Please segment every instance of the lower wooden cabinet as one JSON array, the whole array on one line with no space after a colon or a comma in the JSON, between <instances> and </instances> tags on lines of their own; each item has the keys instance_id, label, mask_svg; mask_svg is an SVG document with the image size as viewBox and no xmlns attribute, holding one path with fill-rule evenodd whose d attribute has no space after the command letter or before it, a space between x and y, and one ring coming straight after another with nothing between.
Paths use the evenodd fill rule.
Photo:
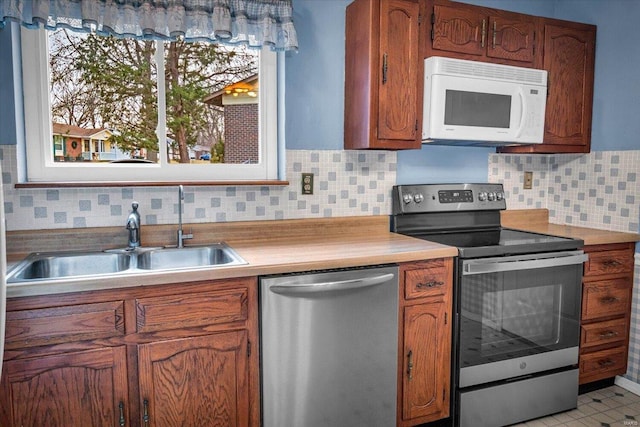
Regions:
<instances>
[{"instance_id":1,"label":"lower wooden cabinet","mask_svg":"<svg viewBox=\"0 0 640 427\"><path fill-rule=\"evenodd\" d=\"M8 300L6 349L0 389L0 425L4 427L21 426L136 426L150 427L195 426L259 427L259 373L257 309L257 278L238 279L58 295L54 297L29 297Z\"/></svg>"},{"instance_id":2,"label":"lower wooden cabinet","mask_svg":"<svg viewBox=\"0 0 640 427\"><path fill-rule=\"evenodd\" d=\"M401 283L400 290L400 338L398 426L412 426L448 417L450 401L451 355L451 339L452 327L451 323L452 301L453 260L449 258L401 265L400 272Z\"/></svg>"},{"instance_id":3,"label":"lower wooden cabinet","mask_svg":"<svg viewBox=\"0 0 640 427\"><path fill-rule=\"evenodd\" d=\"M8 361L3 365L2 398L0 426L116 426L125 425L128 400L126 353L124 345L116 347L58 354L29 359Z\"/></svg>"},{"instance_id":4,"label":"lower wooden cabinet","mask_svg":"<svg viewBox=\"0 0 640 427\"><path fill-rule=\"evenodd\" d=\"M590 246L585 247L585 251L590 256L584 267L579 365L580 372L580 385L624 374L627 368L627 361L633 277L635 244L630 243Z\"/></svg>"},{"instance_id":5,"label":"lower wooden cabinet","mask_svg":"<svg viewBox=\"0 0 640 427\"><path fill-rule=\"evenodd\" d=\"M143 408L142 421L149 419L149 426L201 426L224 427L249 426L249 391L247 350L248 344L246 331L234 331L192 338L155 342L138 346L138 370L140 389L140 398Z\"/></svg>"}]
</instances>

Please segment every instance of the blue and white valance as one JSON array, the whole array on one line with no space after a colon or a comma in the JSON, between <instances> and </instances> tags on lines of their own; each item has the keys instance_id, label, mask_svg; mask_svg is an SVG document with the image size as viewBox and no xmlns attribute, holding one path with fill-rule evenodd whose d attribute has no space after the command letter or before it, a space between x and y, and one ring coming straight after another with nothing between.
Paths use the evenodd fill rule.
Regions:
<instances>
[{"instance_id":1,"label":"blue and white valance","mask_svg":"<svg viewBox=\"0 0 640 427\"><path fill-rule=\"evenodd\" d=\"M29 28L44 27L48 29L63 27L106 35L144 39L174 40L180 38L190 41L204 41L235 44L243 43L253 47L269 46L274 50L297 50L297 37L292 18L292 0L0 0L0 28L10 21L15 21Z\"/></svg>"}]
</instances>

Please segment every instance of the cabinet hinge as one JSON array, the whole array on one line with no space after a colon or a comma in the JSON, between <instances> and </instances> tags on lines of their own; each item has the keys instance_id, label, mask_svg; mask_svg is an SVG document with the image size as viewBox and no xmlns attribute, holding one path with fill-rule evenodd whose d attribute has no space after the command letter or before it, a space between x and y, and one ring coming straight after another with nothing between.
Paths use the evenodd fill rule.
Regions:
<instances>
[{"instance_id":1,"label":"cabinet hinge","mask_svg":"<svg viewBox=\"0 0 640 427\"><path fill-rule=\"evenodd\" d=\"M443 388L442 398L443 402L446 400L446 389Z\"/></svg>"},{"instance_id":2,"label":"cabinet hinge","mask_svg":"<svg viewBox=\"0 0 640 427\"><path fill-rule=\"evenodd\" d=\"M422 14L418 14L418 25L420 26L422 22Z\"/></svg>"},{"instance_id":3,"label":"cabinet hinge","mask_svg":"<svg viewBox=\"0 0 640 427\"><path fill-rule=\"evenodd\" d=\"M247 343L247 357L248 359L251 355L251 341L248 340Z\"/></svg>"},{"instance_id":4,"label":"cabinet hinge","mask_svg":"<svg viewBox=\"0 0 640 427\"><path fill-rule=\"evenodd\" d=\"M416 133L418 131L419 123L417 119L416 120L415 125L415 129Z\"/></svg>"},{"instance_id":5,"label":"cabinet hinge","mask_svg":"<svg viewBox=\"0 0 640 427\"><path fill-rule=\"evenodd\" d=\"M445 312L444 321L445 325L448 324L448 313Z\"/></svg>"}]
</instances>

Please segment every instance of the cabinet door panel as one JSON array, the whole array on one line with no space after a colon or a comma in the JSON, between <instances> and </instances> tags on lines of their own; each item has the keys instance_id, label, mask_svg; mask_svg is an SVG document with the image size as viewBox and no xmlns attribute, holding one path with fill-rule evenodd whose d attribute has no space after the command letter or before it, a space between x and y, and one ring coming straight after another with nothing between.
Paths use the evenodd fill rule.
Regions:
<instances>
[{"instance_id":1,"label":"cabinet door panel","mask_svg":"<svg viewBox=\"0 0 640 427\"><path fill-rule=\"evenodd\" d=\"M466 8L457 6L451 7L439 5L434 5L434 11L432 41L432 45L433 49L479 56L484 56L487 42L487 18L483 13L472 8Z\"/></svg>"},{"instance_id":2,"label":"cabinet door panel","mask_svg":"<svg viewBox=\"0 0 640 427\"><path fill-rule=\"evenodd\" d=\"M549 72L547 105L545 120L545 143L580 145L586 146L586 153L590 145L593 93L595 49L595 29L588 30L550 25L544 25L544 68Z\"/></svg>"},{"instance_id":3,"label":"cabinet door panel","mask_svg":"<svg viewBox=\"0 0 640 427\"><path fill-rule=\"evenodd\" d=\"M533 63L534 59L534 48L535 26L534 21L514 21L497 17L490 17L489 38L487 53L489 57Z\"/></svg>"},{"instance_id":4,"label":"cabinet door panel","mask_svg":"<svg viewBox=\"0 0 640 427\"><path fill-rule=\"evenodd\" d=\"M34 359L9 361L4 364L3 371L0 425L7 426L45 426L49 427L86 426L120 426L120 417L126 417L125 409L118 406L128 403L126 360L126 351L124 347L116 347L80 352L47 356Z\"/></svg>"},{"instance_id":5,"label":"cabinet door panel","mask_svg":"<svg viewBox=\"0 0 640 427\"><path fill-rule=\"evenodd\" d=\"M380 32L381 70L378 111L378 139L405 140L414 141L417 137L418 93L417 89L420 76L418 39L419 35L418 22L419 4L402 0L382 0L381 5Z\"/></svg>"},{"instance_id":6,"label":"cabinet door panel","mask_svg":"<svg viewBox=\"0 0 640 427\"><path fill-rule=\"evenodd\" d=\"M440 302L405 307L404 315L404 349L403 400L402 417L406 420L422 417L434 416L434 420L448 416L450 363L450 325L446 324L445 316L447 312L445 303Z\"/></svg>"},{"instance_id":7,"label":"cabinet door panel","mask_svg":"<svg viewBox=\"0 0 640 427\"><path fill-rule=\"evenodd\" d=\"M149 413L149 426L165 427L180 426L243 427L249 424L248 415L249 401L247 351L247 331L237 331L199 337L164 341L141 345L138 349L138 368L139 372L141 413Z\"/></svg>"}]
</instances>

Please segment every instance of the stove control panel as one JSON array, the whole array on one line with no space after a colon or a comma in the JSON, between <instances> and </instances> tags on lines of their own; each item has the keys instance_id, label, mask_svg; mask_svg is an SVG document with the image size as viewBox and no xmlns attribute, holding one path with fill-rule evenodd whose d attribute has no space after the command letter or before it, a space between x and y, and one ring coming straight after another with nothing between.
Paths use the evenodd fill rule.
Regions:
<instances>
[{"instance_id":1,"label":"stove control panel","mask_svg":"<svg viewBox=\"0 0 640 427\"><path fill-rule=\"evenodd\" d=\"M393 214L435 212L475 211L488 210L506 210L506 201L502 184L423 184L421 185L406 185L394 186L392 191L393 203Z\"/></svg>"}]
</instances>

